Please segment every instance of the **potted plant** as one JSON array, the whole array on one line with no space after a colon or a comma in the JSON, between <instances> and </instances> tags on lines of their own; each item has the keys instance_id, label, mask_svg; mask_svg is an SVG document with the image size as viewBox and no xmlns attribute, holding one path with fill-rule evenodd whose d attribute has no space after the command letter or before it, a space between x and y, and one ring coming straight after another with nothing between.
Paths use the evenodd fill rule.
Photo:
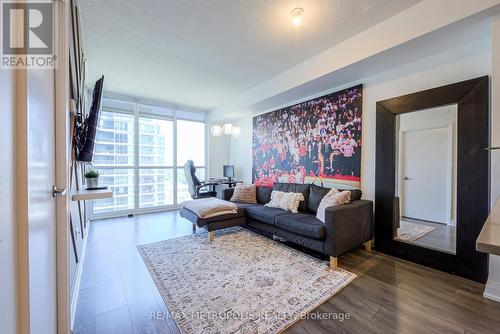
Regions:
<instances>
[{"instance_id":1,"label":"potted plant","mask_svg":"<svg viewBox=\"0 0 500 334\"><path fill-rule=\"evenodd\" d=\"M87 188L97 188L98 186L98 184L99 172L95 170L90 170L84 174L84 176L86 180Z\"/></svg>"}]
</instances>

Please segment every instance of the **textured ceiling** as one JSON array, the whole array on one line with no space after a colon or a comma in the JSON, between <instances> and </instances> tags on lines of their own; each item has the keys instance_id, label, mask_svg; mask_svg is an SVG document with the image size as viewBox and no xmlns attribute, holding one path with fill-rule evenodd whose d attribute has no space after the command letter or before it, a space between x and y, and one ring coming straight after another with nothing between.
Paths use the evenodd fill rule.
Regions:
<instances>
[{"instance_id":1,"label":"textured ceiling","mask_svg":"<svg viewBox=\"0 0 500 334\"><path fill-rule=\"evenodd\" d=\"M367 28L415 4L419 0L316 0L312 1L222 0L104 0L79 0L85 51L88 62L88 80L94 80L101 74L105 75L105 90L155 99L203 109L210 109L254 86L296 65ZM303 24L298 29L292 25L290 11L296 7L304 7Z\"/></svg>"}]
</instances>

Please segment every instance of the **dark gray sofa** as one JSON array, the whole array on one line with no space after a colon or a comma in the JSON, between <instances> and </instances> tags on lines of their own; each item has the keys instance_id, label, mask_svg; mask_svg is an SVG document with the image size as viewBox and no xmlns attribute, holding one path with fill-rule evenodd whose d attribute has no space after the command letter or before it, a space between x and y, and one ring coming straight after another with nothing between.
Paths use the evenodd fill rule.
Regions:
<instances>
[{"instance_id":1,"label":"dark gray sofa","mask_svg":"<svg viewBox=\"0 0 500 334\"><path fill-rule=\"evenodd\" d=\"M370 250L374 231L373 225L373 202L361 199L361 190L351 190L351 203L327 208L325 215L325 224L316 218L317 209L321 200L329 190L328 188L305 184L276 183L273 188L257 187L257 204L235 203L246 219L244 227L269 237L277 236L291 242L331 257L331 266L336 267L337 256L365 244L365 249ZM270 201L270 196L273 189L288 192L301 192L305 199L299 207L299 213L293 213L279 209L263 206ZM232 196L234 189L225 189L224 199L229 201Z\"/></svg>"},{"instance_id":2,"label":"dark gray sofa","mask_svg":"<svg viewBox=\"0 0 500 334\"><path fill-rule=\"evenodd\" d=\"M180 215L193 223L193 227L197 226L209 230L209 240L213 240L213 231L220 229L239 225L271 238L278 237L295 244L302 246L330 257L330 266L334 269L337 265L337 257L342 254L364 244L366 250L370 251L374 231L373 222L373 202L361 199L361 190L351 190L351 203L327 208L325 214L325 224L316 218L317 209L322 199L330 189L308 184L277 183L271 188L257 186L257 204L252 204L235 202L238 208L237 213L203 219L199 218L196 214L185 208L180 209ZM301 192L306 200L300 202L298 213L293 213L280 209L265 206L270 200L272 190L276 190L288 192ZM235 188L229 188L224 191L223 199L230 200Z\"/></svg>"}]
</instances>

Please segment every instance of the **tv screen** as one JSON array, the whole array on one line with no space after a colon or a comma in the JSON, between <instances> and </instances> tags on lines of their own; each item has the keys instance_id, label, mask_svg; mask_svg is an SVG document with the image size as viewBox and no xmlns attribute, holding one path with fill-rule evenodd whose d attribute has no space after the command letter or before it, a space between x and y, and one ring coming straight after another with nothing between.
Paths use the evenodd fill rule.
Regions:
<instances>
[{"instance_id":1,"label":"tv screen","mask_svg":"<svg viewBox=\"0 0 500 334\"><path fill-rule=\"evenodd\" d=\"M234 165L224 165L223 168L223 176L230 179L234 177Z\"/></svg>"},{"instance_id":2,"label":"tv screen","mask_svg":"<svg viewBox=\"0 0 500 334\"><path fill-rule=\"evenodd\" d=\"M93 161L93 153L95 144L95 140L100 113L103 90L104 75L98 80L96 82L93 91L92 103L90 111L88 116L82 124L77 128L75 142L76 140L77 152L77 161L89 163Z\"/></svg>"}]
</instances>

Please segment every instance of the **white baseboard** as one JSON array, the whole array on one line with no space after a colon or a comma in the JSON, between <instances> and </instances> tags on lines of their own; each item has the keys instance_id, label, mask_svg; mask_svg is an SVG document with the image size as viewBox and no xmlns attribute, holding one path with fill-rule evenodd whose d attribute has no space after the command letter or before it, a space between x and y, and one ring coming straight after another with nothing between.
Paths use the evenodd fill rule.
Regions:
<instances>
[{"instance_id":1,"label":"white baseboard","mask_svg":"<svg viewBox=\"0 0 500 334\"><path fill-rule=\"evenodd\" d=\"M493 281L489 279L487 282L485 290L483 294L484 297L491 300L498 302L500 302L500 282L494 281Z\"/></svg>"},{"instance_id":2,"label":"white baseboard","mask_svg":"<svg viewBox=\"0 0 500 334\"><path fill-rule=\"evenodd\" d=\"M73 287L73 291L71 300L70 305L70 329L72 333L73 331L77 305L78 303L79 294L81 278L85 256L87 243L88 233L90 226L87 225L87 228L84 233L85 233L83 240L83 244L82 249L80 256L79 262L76 267L75 283Z\"/></svg>"}]
</instances>

